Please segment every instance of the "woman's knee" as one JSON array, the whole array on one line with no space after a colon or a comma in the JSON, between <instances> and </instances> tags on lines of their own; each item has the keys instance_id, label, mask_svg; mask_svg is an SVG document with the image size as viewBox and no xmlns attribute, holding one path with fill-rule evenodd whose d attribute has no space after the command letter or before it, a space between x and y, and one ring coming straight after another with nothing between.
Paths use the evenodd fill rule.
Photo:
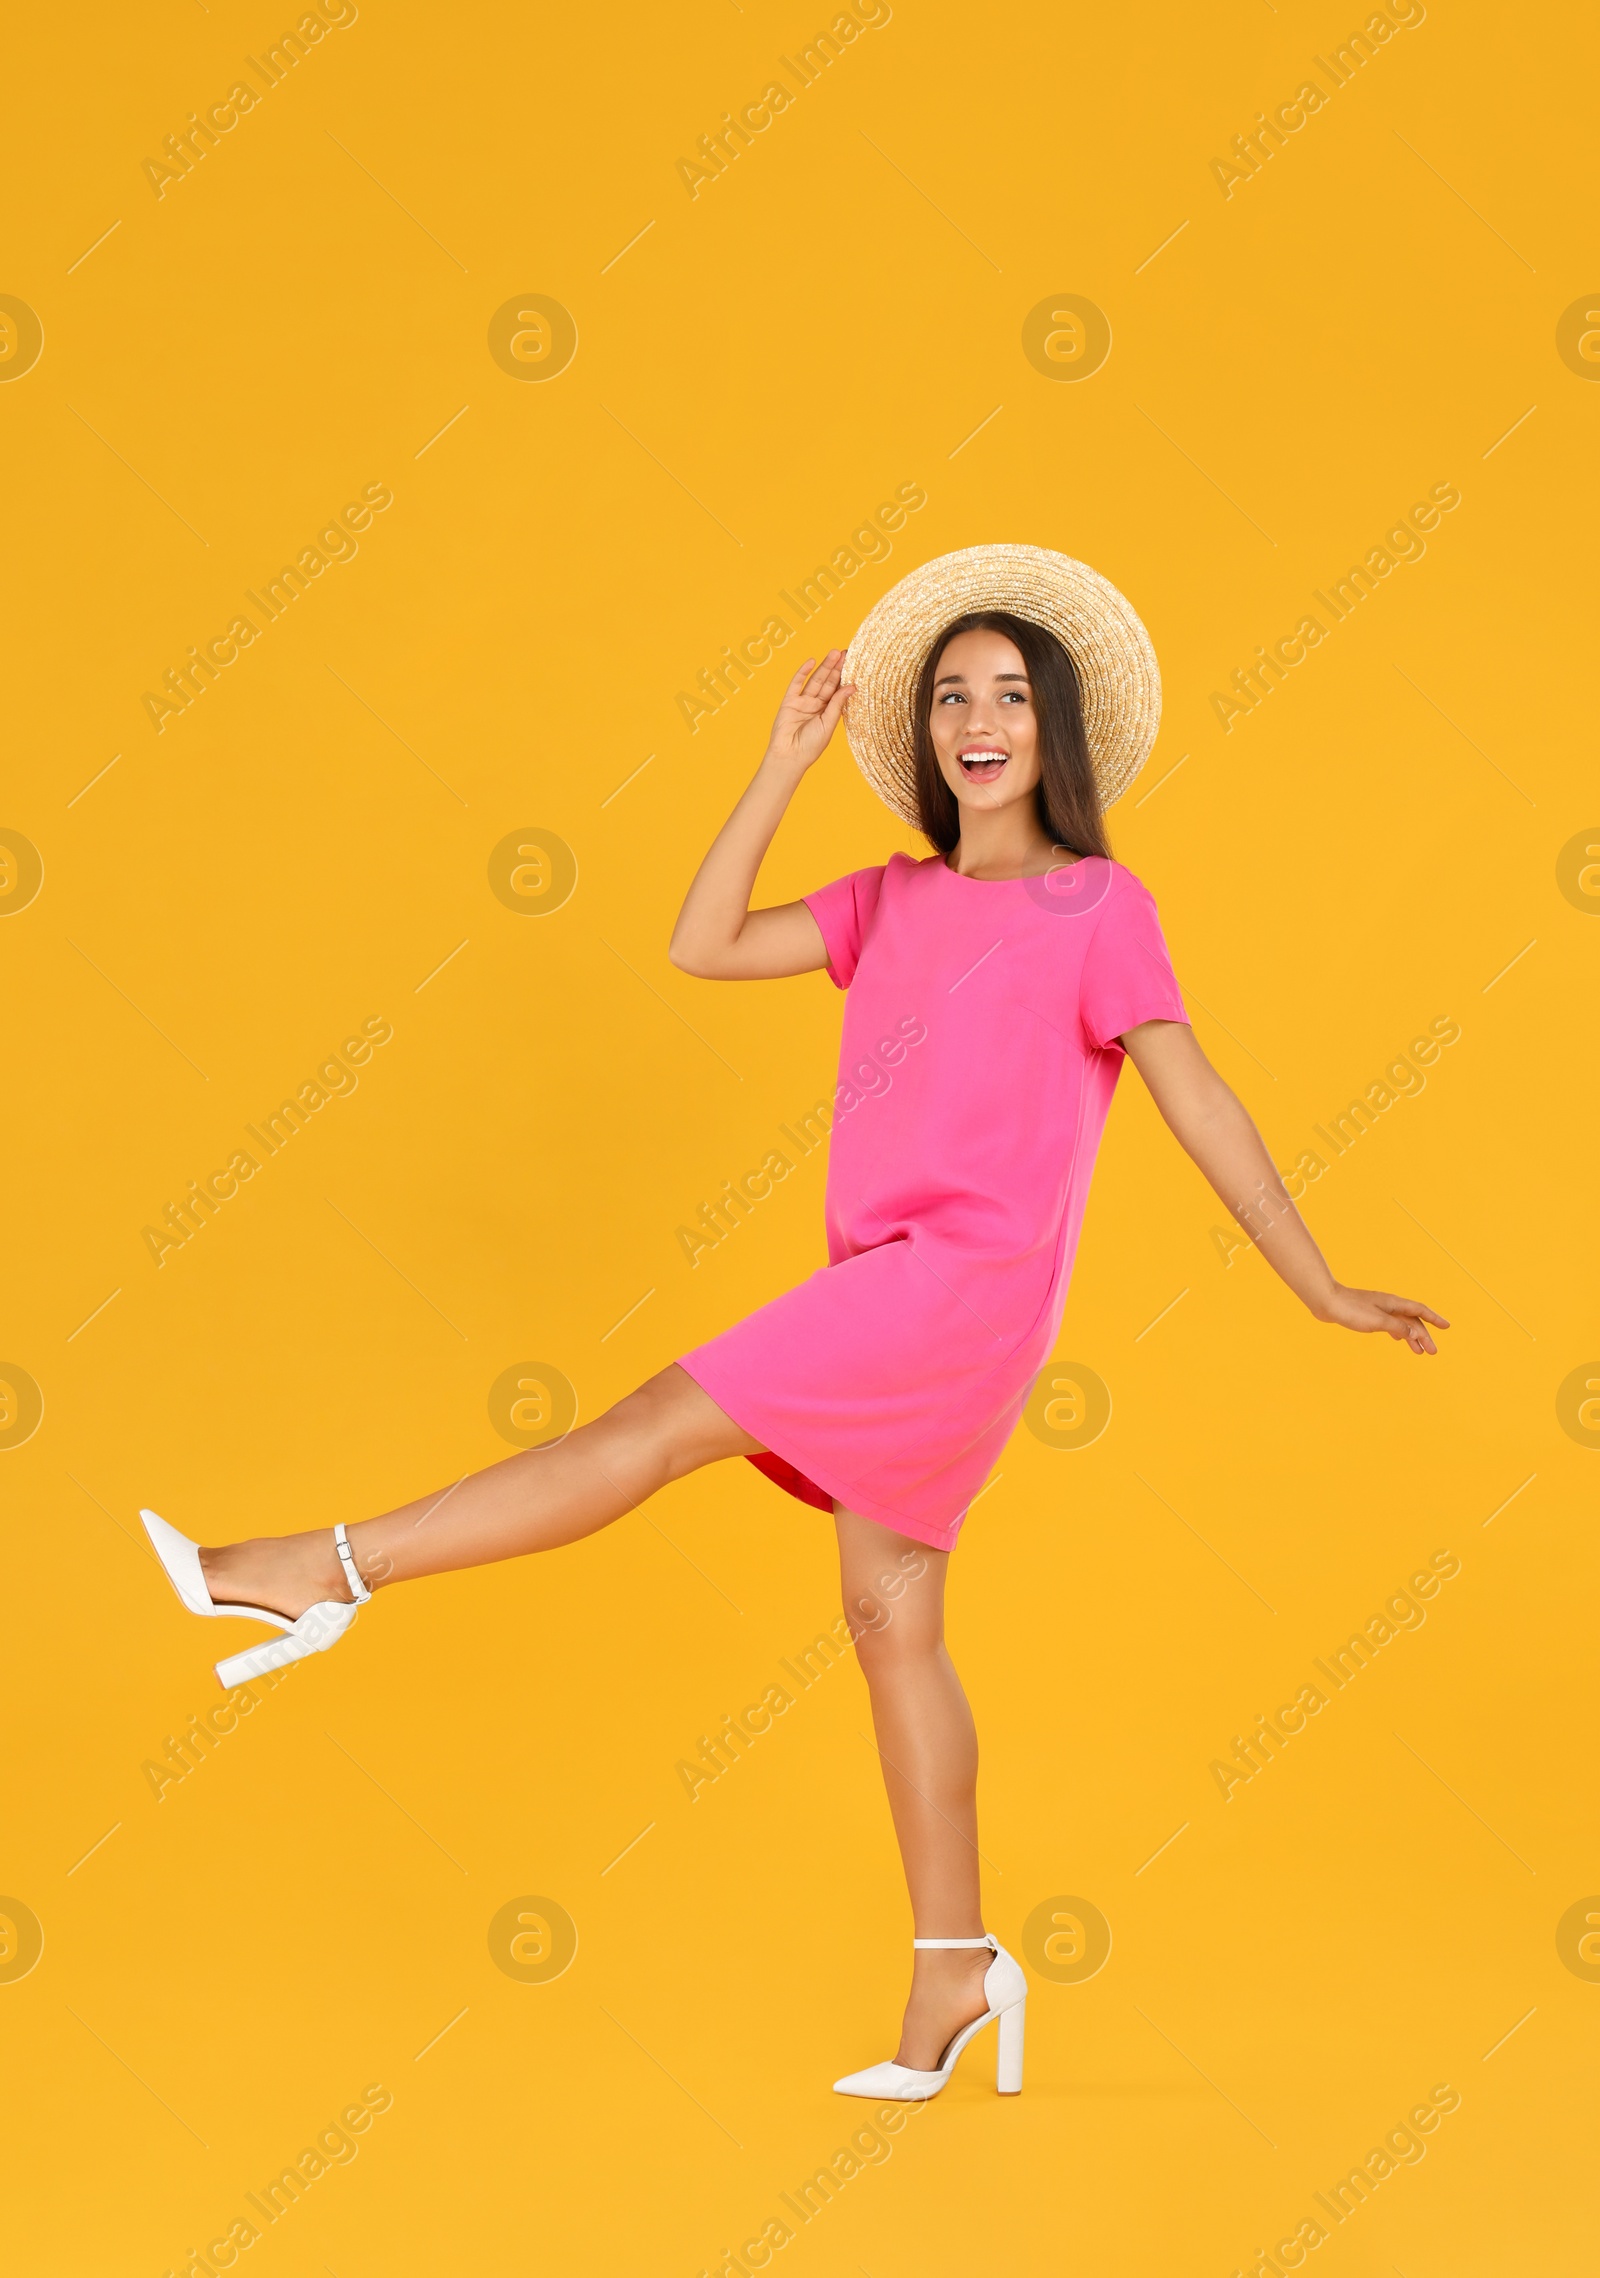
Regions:
<instances>
[{"instance_id":1,"label":"woman's knee","mask_svg":"<svg viewBox=\"0 0 1600 2278\"><path fill-rule=\"evenodd\" d=\"M948 1558L909 1538L889 1533L877 1525L835 1506L841 1553L841 1580L844 1609L862 1666L868 1674L925 1658L942 1646L944 1584Z\"/></svg>"},{"instance_id":2,"label":"woman's knee","mask_svg":"<svg viewBox=\"0 0 1600 2278\"><path fill-rule=\"evenodd\" d=\"M674 1364L646 1381L608 1410L598 1422L614 1445L657 1474L662 1484L739 1449L722 1441L747 1439L684 1371Z\"/></svg>"},{"instance_id":3,"label":"woman's knee","mask_svg":"<svg viewBox=\"0 0 1600 2278\"><path fill-rule=\"evenodd\" d=\"M894 1681L902 1675L923 1668L944 1649L941 1622L920 1620L908 1612L876 1604L867 1618L847 1600L845 1610L853 1636L858 1662L870 1686Z\"/></svg>"}]
</instances>

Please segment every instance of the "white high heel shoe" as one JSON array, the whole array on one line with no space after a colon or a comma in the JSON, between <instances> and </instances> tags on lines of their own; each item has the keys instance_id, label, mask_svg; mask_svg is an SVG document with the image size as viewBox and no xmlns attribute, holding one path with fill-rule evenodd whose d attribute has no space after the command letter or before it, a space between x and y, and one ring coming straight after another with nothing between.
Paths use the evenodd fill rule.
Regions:
<instances>
[{"instance_id":1,"label":"white high heel shoe","mask_svg":"<svg viewBox=\"0 0 1600 2278\"><path fill-rule=\"evenodd\" d=\"M837 2080L833 2086L838 2093L894 2101L929 2100L944 2088L968 2043L989 2023L998 2021L997 2092L1016 2095L1022 2088L1027 1979L1021 1967L990 1934L976 1939L913 1939L914 1948L946 1949L987 1947L994 1956L983 1977L986 2012L961 2029L946 2047L940 2067L932 2071L915 2070L893 2061L883 2062Z\"/></svg>"},{"instance_id":2,"label":"white high heel shoe","mask_svg":"<svg viewBox=\"0 0 1600 2278\"><path fill-rule=\"evenodd\" d=\"M334 1645L350 1626L358 1610L373 1595L360 1576L342 1523L333 1528L335 1545L354 1596L353 1602L323 1601L312 1605L294 1621L276 1611L240 1604L214 1602L206 1584L197 1545L148 1508L139 1513L161 1564L185 1608L199 1616L244 1618L269 1624L285 1634L222 1659L215 1666L219 1682L227 1690Z\"/></svg>"}]
</instances>

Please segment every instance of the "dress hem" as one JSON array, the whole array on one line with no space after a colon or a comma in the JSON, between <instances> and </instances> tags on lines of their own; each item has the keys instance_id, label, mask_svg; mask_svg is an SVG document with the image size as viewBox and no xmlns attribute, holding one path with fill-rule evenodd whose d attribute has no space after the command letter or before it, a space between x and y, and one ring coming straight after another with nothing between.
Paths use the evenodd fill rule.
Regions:
<instances>
[{"instance_id":1,"label":"dress hem","mask_svg":"<svg viewBox=\"0 0 1600 2278\"><path fill-rule=\"evenodd\" d=\"M816 1477L817 1467L798 1461L793 1453L773 1444L770 1433L753 1431L697 1369L699 1351L677 1357L677 1364L743 1429L767 1441L766 1456L775 1462L771 1470L761 1456L751 1455L745 1459L784 1492L816 1509L830 1508L834 1503L891 1531L899 1533L944 1553L953 1549L966 1514L964 1510L952 1526L940 1527L934 1522L913 1519L880 1506L875 1507L859 1491L833 1479ZM828 1504L818 1501L816 1496L827 1496Z\"/></svg>"}]
</instances>

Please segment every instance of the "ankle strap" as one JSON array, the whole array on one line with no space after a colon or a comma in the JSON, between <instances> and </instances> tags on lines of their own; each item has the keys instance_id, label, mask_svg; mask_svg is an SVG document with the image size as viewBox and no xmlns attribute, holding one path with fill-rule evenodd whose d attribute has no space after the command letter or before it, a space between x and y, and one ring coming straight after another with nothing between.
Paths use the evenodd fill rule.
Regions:
<instances>
[{"instance_id":1,"label":"ankle strap","mask_svg":"<svg viewBox=\"0 0 1600 2278\"><path fill-rule=\"evenodd\" d=\"M923 1949L994 1948L995 1941L990 1933L976 1938L943 1939L939 1938L913 1938L913 1948Z\"/></svg>"},{"instance_id":2,"label":"ankle strap","mask_svg":"<svg viewBox=\"0 0 1600 2278\"><path fill-rule=\"evenodd\" d=\"M358 1605L367 1603L372 1594L360 1575L353 1552L348 1543L346 1527L340 1522L333 1529L335 1546L352 1591L354 1602Z\"/></svg>"}]
</instances>

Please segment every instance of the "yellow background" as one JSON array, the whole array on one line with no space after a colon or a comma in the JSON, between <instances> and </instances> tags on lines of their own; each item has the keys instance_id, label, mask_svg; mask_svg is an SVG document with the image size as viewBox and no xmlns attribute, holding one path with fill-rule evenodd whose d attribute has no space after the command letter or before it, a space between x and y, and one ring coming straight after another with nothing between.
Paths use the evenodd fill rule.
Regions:
<instances>
[{"instance_id":1,"label":"yellow background","mask_svg":"<svg viewBox=\"0 0 1600 2278\"><path fill-rule=\"evenodd\" d=\"M676 165L829 19L777 0L614 12L441 9L370 0L159 199L141 165L295 19L234 0L34 18L7 103L5 291L42 318L43 356L6 386L7 828L41 850L44 889L0 926L10 1077L5 1358L44 1390L41 1428L6 1453L8 1803L0 1887L43 1923L43 1959L0 1991L7 2097L1 2232L18 2269L159 2275L212 2238L370 2082L394 2104L236 2268L357 2277L451 2269L697 2273L753 2235L866 2118L828 2083L892 2048L910 1934L856 1668L838 1668L692 1804L674 1767L834 1617L832 1529L735 1463L577 1550L388 1595L335 1655L300 1668L159 1802L141 1766L218 1697L209 1662L247 1635L185 1618L137 1536L143 1502L203 1540L354 1520L499 1457L487 1388L519 1360L564 1370L587 1416L820 1261L820 1156L691 1271L675 1229L830 1084L841 1007L824 978L726 990L675 973L664 946L689 870L758 758L783 673L775 664L691 735L675 699L905 481L929 503L817 622L833 641L913 562L979 540L1029 540L1091 560L1133 599L1162 658L1166 720L1147 774L1111 816L1115 851L1153 888L1202 1041L1286 1162L1437 1015L1462 1037L1306 1198L1337 1274L1427 1297L1453 1322L1437 1362L1315 1326L1255 1257L1220 1263L1217 1206L1128 1071L1109 1126L1059 1350L1112 1388L1110 1429L1076 1454L1019 1432L953 1563L951 1634L981 1725L988 1920L1005 1941L1062 1893L1100 1909L1115 1943L1086 1983L1034 1982L1027 2093L998 2104L984 2054L772 2266L884 2278L979 2267L1228 2274L1280 2238L1438 2082L1462 2104L1310 2265L1421 2278L1586 2269L1596 1987L1562 1965L1555 1925L1600 1883L1592 1778L1595 1454L1559 1424L1556 1388L1600 1348L1591 1295L1593 915L1557 890L1557 855L1594 817L1589 569L1597 392L1556 354L1557 318L1592 288L1592 28L1580 12L1433 3L1229 198L1211 166L1363 19L1312 0L1122 15L900 0L697 198ZM1441 1548L1461 1573L1272 1766L1224 1803L1208 1765ZM394 1039L189 1245L152 1264L140 1232L371 1015ZM1221 731L1211 694L1443 480L1462 505L1255 714ZM140 699L371 482L395 503L186 713L154 733ZM763 878L783 898L907 844L840 745L806 784ZM513 915L487 888L489 850L531 828L573 847L579 886L552 916ZM571 310L578 353L550 382L514 381L487 353L494 311L531 292ZM514 1983L489 1957L490 1919L528 1893L571 1913L578 1955L553 1983ZM1110 358L1079 384L1046 379L1021 353L1027 312L1072 293L1109 316Z\"/></svg>"}]
</instances>

